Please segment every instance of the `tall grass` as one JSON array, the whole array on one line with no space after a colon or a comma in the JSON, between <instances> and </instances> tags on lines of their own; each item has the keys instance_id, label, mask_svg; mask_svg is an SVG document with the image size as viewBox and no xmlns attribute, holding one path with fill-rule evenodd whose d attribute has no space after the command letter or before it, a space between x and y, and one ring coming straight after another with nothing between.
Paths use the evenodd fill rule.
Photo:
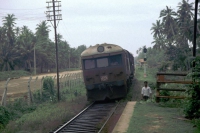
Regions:
<instances>
[{"instance_id":1,"label":"tall grass","mask_svg":"<svg viewBox=\"0 0 200 133\"><path fill-rule=\"evenodd\" d=\"M9 78L18 78L24 76L28 76L32 74L26 71L20 70L16 70L14 71L6 71L0 72L0 81L7 80Z\"/></svg>"},{"instance_id":2,"label":"tall grass","mask_svg":"<svg viewBox=\"0 0 200 133\"><path fill-rule=\"evenodd\" d=\"M6 133L12 133L21 132L21 131L42 133L52 131L52 130L57 128L57 126L68 120L72 117L78 112L81 110L73 110L77 108L79 109L83 108L87 102L86 99L86 91L83 84L79 84L81 85L78 85L72 89L68 87L62 88L60 92L61 92L61 101L59 102L49 100L49 101L42 102L38 102L33 105L35 105L33 111L28 108L26 109L29 109L28 113L25 109L24 113L20 112L20 108L26 107L27 105L22 107L18 102L11 105L20 105L17 113L15 110L14 114L15 113L21 114L11 121L4 130L3 132ZM37 101L40 99L34 99Z\"/></svg>"}]
</instances>

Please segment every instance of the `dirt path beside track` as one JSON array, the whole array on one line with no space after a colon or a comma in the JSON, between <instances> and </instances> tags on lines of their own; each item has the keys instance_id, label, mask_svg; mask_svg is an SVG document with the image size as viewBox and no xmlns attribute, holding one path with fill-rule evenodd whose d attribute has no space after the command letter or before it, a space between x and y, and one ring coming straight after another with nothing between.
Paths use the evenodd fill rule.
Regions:
<instances>
[{"instance_id":1,"label":"dirt path beside track","mask_svg":"<svg viewBox=\"0 0 200 133\"><path fill-rule=\"evenodd\" d=\"M17 79L11 79L8 84L7 91L8 98L9 97L18 97L22 95L28 91L28 81L30 78L30 76L25 76L27 77L21 77ZM38 78L36 85L36 86L33 84L30 85L32 85L31 90L34 91L39 88L41 87L41 81L42 77L48 76L52 76L53 77L57 75L56 73L44 73L46 74L41 74L34 76L32 76L32 78L31 83L34 83L37 76ZM6 81L0 81L0 101L2 100L2 96L5 88L5 85ZM76 71L70 71L60 72L59 75L63 75L73 73L77 73L82 71L80 70Z\"/></svg>"},{"instance_id":2,"label":"dirt path beside track","mask_svg":"<svg viewBox=\"0 0 200 133\"><path fill-rule=\"evenodd\" d=\"M140 80L139 82L138 79L134 79L133 84L133 90L132 97L132 101L140 101L142 98L141 94L141 90L143 86L143 84Z\"/></svg>"}]
</instances>

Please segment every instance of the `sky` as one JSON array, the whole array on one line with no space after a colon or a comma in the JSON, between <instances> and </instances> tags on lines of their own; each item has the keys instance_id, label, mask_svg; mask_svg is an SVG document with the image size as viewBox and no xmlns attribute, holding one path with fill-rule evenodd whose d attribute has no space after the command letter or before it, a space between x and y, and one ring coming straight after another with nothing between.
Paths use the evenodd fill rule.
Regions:
<instances>
[{"instance_id":1,"label":"sky","mask_svg":"<svg viewBox=\"0 0 200 133\"><path fill-rule=\"evenodd\" d=\"M152 23L154 23L159 19L160 11L168 6L176 10L178 3L183 0L116 0L61 0L61 8L62 20L59 21L57 29L57 32L63 36L63 40L66 40L70 45L70 47L77 47L84 44L84 45L89 46L104 43L109 43L118 45L136 55L136 52L139 48L144 46L151 47L154 45L150 43L153 41L152 30L151 32ZM49 5L45 2L51 0L0 0L0 26L2 26L2 19L8 14L14 14L17 19L16 24L17 27L21 27L25 25L35 33L35 29L40 22L47 20L45 12L47 11L46 6ZM51 23L49 21L50 31L50 37L53 42L54 40L54 31ZM190 3L195 1L193 0L189 0Z\"/></svg>"}]
</instances>

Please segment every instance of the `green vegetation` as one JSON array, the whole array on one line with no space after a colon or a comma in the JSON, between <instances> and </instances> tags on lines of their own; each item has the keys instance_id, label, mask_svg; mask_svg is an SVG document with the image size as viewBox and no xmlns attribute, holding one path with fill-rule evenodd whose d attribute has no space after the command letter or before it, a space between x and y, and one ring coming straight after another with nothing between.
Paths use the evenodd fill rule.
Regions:
<instances>
[{"instance_id":1,"label":"green vegetation","mask_svg":"<svg viewBox=\"0 0 200 133\"><path fill-rule=\"evenodd\" d=\"M0 81L5 80L7 80L8 78L12 78L10 79L14 78L18 78L24 76L28 76L31 74L29 72L21 70L17 70L13 71L4 71L0 72Z\"/></svg>"},{"instance_id":2,"label":"green vegetation","mask_svg":"<svg viewBox=\"0 0 200 133\"><path fill-rule=\"evenodd\" d=\"M15 121L17 127L19 127L19 131L22 130L26 130L24 129L31 131L38 130L38 126L39 128L43 128L43 131L41 132L47 132L49 131L49 127L43 124L48 123L54 121L59 121L64 122L65 120L70 118L70 116L75 115L68 109L67 109L64 103L56 104L48 103L44 103L46 104L39 105L36 110L30 113L25 114L20 118Z\"/></svg>"},{"instance_id":3,"label":"green vegetation","mask_svg":"<svg viewBox=\"0 0 200 133\"><path fill-rule=\"evenodd\" d=\"M144 81L148 81L148 85L153 89L155 89L156 85L156 75L157 69L153 68L147 68L146 73L146 77L144 77L144 69L139 67L136 68L136 74L135 76L141 83L142 81L142 85Z\"/></svg>"},{"instance_id":4,"label":"green vegetation","mask_svg":"<svg viewBox=\"0 0 200 133\"><path fill-rule=\"evenodd\" d=\"M182 117L182 112L180 109L174 108L165 107L161 107L155 103L151 102L137 102L133 113L127 133L150 133L154 132L163 133L190 133L194 131L195 129L190 121Z\"/></svg>"},{"instance_id":5,"label":"green vegetation","mask_svg":"<svg viewBox=\"0 0 200 133\"><path fill-rule=\"evenodd\" d=\"M161 99L160 103L155 103L155 98L154 94L153 95L152 99L151 99L146 102L141 101L136 103L136 105L134 109L133 115L131 119L130 124L128 129L128 133L133 133L131 132L137 133L146 132L144 133L157 132L161 132L165 133L172 132L177 132L192 133L190 132L198 133L200 130L200 122L196 119L190 120L185 118L184 110L187 106L188 104L188 100L186 99L182 100L174 99ZM151 68L147 69L147 77L145 78L143 74L145 74L143 70L139 68L136 68L136 75L135 75L139 81L139 82L143 83L146 79L150 84L148 85L152 88L155 87L156 80L155 75L156 77L156 68ZM188 97L188 94L171 92L164 92L163 90L162 95L187 95ZM167 85L167 88L173 87L173 85ZM182 89L183 88L188 86L181 85ZM155 93L154 89L152 89L153 93ZM198 128L194 128L194 124L196 127Z\"/></svg>"},{"instance_id":6,"label":"green vegetation","mask_svg":"<svg viewBox=\"0 0 200 133\"><path fill-rule=\"evenodd\" d=\"M166 6L166 8L160 11L159 19L153 24L151 29L152 33L154 39L152 43L154 48L147 48L147 63L148 65L147 72L149 68L155 68L156 71L169 72L185 72L190 73L188 77L197 83L195 83L189 86L185 85L179 85L179 87L187 90L187 93L161 91L161 95L185 96L189 98L183 100L171 99L162 99L160 105L163 107L175 107L180 108L184 110L184 114L186 118L195 119L200 119L200 87L199 83L200 61L199 54L200 56L200 30L199 32L200 24L200 20L198 17L197 28L197 40L196 38L197 46L196 51L198 56L194 59L192 56L192 49L193 31L194 11L193 13L194 7L194 3L184 0L182 0L178 3L177 10L173 8ZM145 46L137 50L138 55L138 59L143 59L144 57L143 49ZM169 84L164 84L166 85L162 87L171 88L177 88L177 86ZM139 80L147 80L151 82L152 78L148 78L148 73L147 79L142 79L142 75L139 76ZM196 63L196 67L192 68L193 61L197 62ZM199 122L196 122L198 128L199 127ZM169 79L173 81L173 77ZM139 72L143 70L138 70Z\"/></svg>"},{"instance_id":7,"label":"green vegetation","mask_svg":"<svg viewBox=\"0 0 200 133\"><path fill-rule=\"evenodd\" d=\"M34 60L34 53L35 51L36 59L37 73L41 73L51 71L51 72L56 68L55 61L55 51L54 46L55 48L54 42L49 38L49 34L50 30L47 21L43 21L36 25L36 31L34 34L27 26L17 27L16 22L17 19L14 14L9 14L2 18L2 26L0 26L0 63L0 71L9 71L18 69L33 72ZM59 61L59 69L80 68L80 54L86 49L86 45L81 45L76 48L71 48L67 41L63 39L61 34L58 34L57 39L58 37Z\"/></svg>"},{"instance_id":8,"label":"green vegetation","mask_svg":"<svg viewBox=\"0 0 200 133\"><path fill-rule=\"evenodd\" d=\"M192 49L193 31L194 7L194 3L184 0L180 0L179 4L178 2L177 10L176 10L172 7L165 6L167 7L166 8L160 11L160 16L159 14L158 19L154 24L153 22L151 30L154 39L152 43L153 44L153 48L147 48L147 62L148 66L158 68L159 71L166 71L170 68L171 70L178 71L189 71L192 66ZM198 30L200 26L200 20L198 17L197 28L197 56L199 56L200 54L200 40L199 35L200 31ZM143 50L143 46L137 50L138 55L139 53L138 59L144 58Z\"/></svg>"},{"instance_id":9,"label":"green vegetation","mask_svg":"<svg viewBox=\"0 0 200 133\"><path fill-rule=\"evenodd\" d=\"M10 119L10 114L8 110L6 110L8 109L2 106L0 106L0 130L1 132L1 128L5 127L8 123Z\"/></svg>"},{"instance_id":10,"label":"green vegetation","mask_svg":"<svg viewBox=\"0 0 200 133\"><path fill-rule=\"evenodd\" d=\"M56 100L56 96L55 93L56 95L54 88L54 79L53 81L52 77L46 77L45 79L44 77L43 84L43 89L42 98L44 101L52 99L50 100L54 101Z\"/></svg>"},{"instance_id":11,"label":"green vegetation","mask_svg":"<svg viewBox=\"0 0 200 133\"><path fill-rule=\"evenodd\" d=\"M23 116L23 114L31 113L32 112L36 109L36 105L34 104L30 106L28 106L26 101L22 98L18 98L20 99L15 99L15 101L10 103L5 107L1 106L0 109L0 131L3 130L10 121L15 120Z\"/></svg>"},{"instance_id":12,"label":"green vegetation","mask_svg":"<svg viewBox=\"0 0 200 133\"><path fill-rule=\"evenodd\" d=\"M154 22L151 29L154 39L155 40L151 43L154 44L153 48L159 50L164 50L165 52L164 51L166 58L162 61L164 61L162 65L165 66L165 65L169 66L174 70L179 70L177 69L183 70L185 71L190 69L191 65L191 61L190 56L191 58L192 52L190 46L191 43L193 39L193 26L192 28L194 15L193 11L194 7L194 3L190 3L189 1L183 0L178 4L177 9L177 11L170 7L166 6L166 8L160 11L159 21L158 19L155 24ZM197 24L199 28L200 25L199 20ZM200 36L198 35L197 39ZM199 48L196 50L199 51Z\"/></svg>"},{"instance_id":13,"label":"green vegetation","mask_svg":"<svg viewBox=\"0 0 200 133\"><path fill-rule=\"evenodd\" d=\"M10 103L5 107L0 108L0 118L2 118L0 121L0 131L4 132L5 133L13 133L23 131L30 132L34 132L41 133L48 132L54 129L59 125L73 117L76 113L77 113L87 104L85 94L86 96L86 90L85 92L84 86L82 82L77 83L71 90L69 86L61 89L61 101L57 103L56 96L56 92L54 89L53 83L51 78L47 76L44 80L43 85L42 99L41 98L40 93L41 92L37 91L33 94L34 98L34 103L33 103L29 106L26 101L22 98L17 99L13 102ZM54 96L54 99L50 98ZM73 81L70 82L73 83Z\"/></svg>"},{"instance_id":14,"label":"green vegetation","mask_svg":"<svg viewBox=\"0 0 200 133\"><path fill-rule=\"evenodd\" d=\"M200 68L200 57L197 57L195 60L196 65L194 69L192 70L194 71L189 74L189 76L190 76L194 79L192 80L196 83L190 85L190 88L188 92L189 96L190 96L187 102L187 104L185 108L185 111L186 117L191 118L200 118L200 80L199 76Z\"/></svg>"}]
</instances>

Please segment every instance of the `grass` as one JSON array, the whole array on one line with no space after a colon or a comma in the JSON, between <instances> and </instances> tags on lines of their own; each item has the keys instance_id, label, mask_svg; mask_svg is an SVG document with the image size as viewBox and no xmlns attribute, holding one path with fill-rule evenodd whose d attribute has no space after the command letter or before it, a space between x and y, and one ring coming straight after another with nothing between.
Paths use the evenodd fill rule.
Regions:
<instances>
[{"instance_id":1,"label":"grass","mask_svg":"<svg viewBox=\"0 0 200 133\"><path fill-rule=\"evenodd\" d=\"M157 69L153 68L148 68L146 72L146 77L144 77L144 70L140 68L136 68L136 72L135 76L139 82L141 82L148 81L148 85L152 88L150 89L155 89L156 85L156 75Z\"/></svg>"},{"instance_id":2,"label":"grass","mask_svg":"<svg viewBox=\"0 0 200 133\"><path fill-rule=\"evenodd\" d=\"M29 72L21 70L16 70L14 71L6 71L0 72L0 81L3 81L8 79L9 78L18 78L22 76L28 76L31 74Z\"/></svg>"},{"instance_id":3,"label":"grass","mask_svg":"<svg viewBox=\"0 0 200 133\"><path fill-rule=\"evenodd\" d=\"M155 103L149 102L137 102L133 113L127 133L173 133L192 133L196 130L191 122L192 121L186 120L186 119L182 117L182 113L181 113L180 109L177 108L161 107Z\"/></svg>"},{"instance_id":4,"label":"grass","mask_svg":"<svg viewBox=\"0 0 200 133\"><path fill-rule=\"evenodd\" d=\"M182 100L178 100L170 99L169 101L165 102L160 102L159 104L155 103L154 99L151 101L144 102L142 101L137 102L134 108L133 116L132 116L127 133L179 133L199 133L200 131L199 129L200 125L198 120L195 120L191 121L184 118L183 109L183 105L184 101ZM136 75L135 77L140 81L138 82L148 81L151 88L154 89L153 87L155 87L156 83L156 74L157 70L153 68L148 70L147 73L147 77L143 77L144 71L141 69L137 69L136 71ZM195 124L197 128L193 127L194 125Z\"/></svg>"},{"instance_id":5,"label":"grass","mask_svg":"<svg viewBox=\"0 0 200 133\"><path fill-rule=\"evenodd\" d=\"M140 68L136 68L136 78L140 81L145 81L145 80L149 82L155 82L156 80L156 75L157 69L153 68L147 68L146 73L146 75L148 76L144 77L144 70Z\"/></svg>"},{"instance_id":6,"label":"grass","mask_svg":"<svg viewBox=\"0 0 200 133\"><path fill-rule=\"evenodd\" d=\"M36 105L36 109L35 109L30 112L25 113L21 115L17 118L10 122L4 130L4 133L9 133L24 132L28 132L35 133L33 132L40 133L49 132L57 128L57 126L62 124L63 122L68 120L74 116L76 114L87 104L86 97L86 93L83 84L81 84L73 87L72 88L74 89L70 89L66 87L61 90L61 101L59 102L48 100L50 101L40 103L40 104L35 103Z\"/></svg>"},{"instance_id":7,"label":"grass","mask_svg":"<svg viewBox=\"0 0 200 133\"><path fill-rule=\"evenodd\" d=\"M50 129L53 127L48 125L54 125L54 128L56 128L57 123L63 122L67 119L74 115L72 110L71 110L65 106L67 104L65 103L59 103L55 104L49 103L45 103L47 104L40 105L34 112L27 114L23 115L21 118L16 121L16 125L22 129L25 130L25 129L31 131L37 130L36 131L40 130L42 132L49 132L49 128Z\"/></svg>"},{"instance_id":8,"label":"grass","mask_svg":"<svg viewBox=\"0 0 200 133\"><path fill-rule=\"evenodd\" d=\"M49 132L55 129L60 125L67 121L75 115L79 111L84 107L84 103L82 99L81 101L83 104L77 103L77 99L76 98L73 102L69 101L71 102L50 103L46 103L39 106L38 106L36 110L30 113L25 114L20 118L9 123L4 131L4 133L14 133L23 131L30 132L35 132L40 133ZM82 106L78 108L76 106Z\"/></svg>"}]
</instances>

